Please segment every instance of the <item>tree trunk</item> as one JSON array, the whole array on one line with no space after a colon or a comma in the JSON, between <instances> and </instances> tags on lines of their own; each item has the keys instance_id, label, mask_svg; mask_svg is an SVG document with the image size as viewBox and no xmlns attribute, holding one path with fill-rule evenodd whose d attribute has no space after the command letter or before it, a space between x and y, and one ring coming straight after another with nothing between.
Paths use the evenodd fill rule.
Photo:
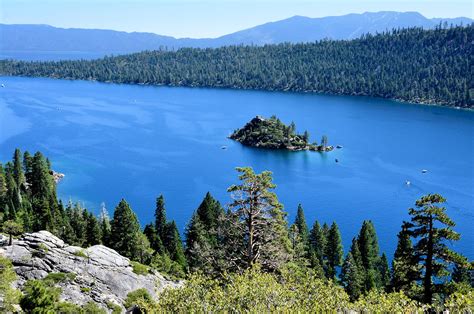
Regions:
<instances>
[{"instance_id":1,"label":"tree trunk","mask_svg":"<svg viewBox=\"0 0 474 314\"><path fill-rule=\"evenodd\" d=\"M12 244L12 234L9 234L9 244L7 245L11 246Z\"/></svg>"},{"instance_id":2,"label":"tree trunk","mask_svg":"<svg viewBox=\"0 0 474 314\"><path fill-rule=\"evenodd\" d=\"M425 276L423 286L424 284L424 302L428 304L432 303L432 285L431 278L433 274L433 222L432 217L430 217L429 226L429 235L428 242L427 255L425 265Z\"/></svg>"},{"instance_id":3,"label":"tree trunk","mask_svg":"<svg viewBox=\"0 0 474 314\"><path fill-rule=\"evenodd\" d=\"M248 229L249 235L247 252L248 256L248 265L249 269L252 265L253 263L253 240L254 236L253 223L253 218L252 214L250 214L248 220Z\"/></svg>"}]
</instances>

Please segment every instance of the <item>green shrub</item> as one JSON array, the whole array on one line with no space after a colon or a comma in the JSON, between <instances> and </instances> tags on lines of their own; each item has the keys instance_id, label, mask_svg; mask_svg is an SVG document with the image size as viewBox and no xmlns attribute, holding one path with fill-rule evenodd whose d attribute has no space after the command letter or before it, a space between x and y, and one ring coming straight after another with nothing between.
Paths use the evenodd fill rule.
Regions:
<instances>
[{"instance_id":1,"label":"green shrub","mask_svg":"<svg viewBox=\"0 0 474 314\"><path fill-rule=\"evenodd\" d=\"M49 249L47 246L42 243L40 243L37 249L33 251L33 254L31 255L42 258L43 257L48 253Z\"/></svg>"},{"instance_id":2,"label":"green shrub","mask_svg":"<svg viewBox=\"0 0 474 314\"><path fill-rule=\"evenodd\" d=\"M55 305L54 310L55 313L68 314L74 314L81 313L81 307L75 304L67 302L59 302L59 303ZM41 313L43 313L45 312L39 311L37 312Z\"/></svg>"},{"instance_id":3,"label":"green shrub","mask_svg":"<svg viewBox=\"0 0 474 314\"><path fill-rule=\"evenodd\" d=\"M156 312L174 312L178 313L197 312L253 312L257 313L280 312L332 312L337 310L341 311L347 308L349 304L349 298L342 288L329 281L322 280L308 274L298 278L289 276L285 278L279 278L275 275L262 272L258 269L253 269L240 274L233 274L225 276L223 280L216 280L197 274L191 275L182 288L174 289L167 289L160 295L159 300L155 308Z\"/></svg>"},{"instance_id":4,"label":"green shrub","mask_svg":"<svg viewBox=\"0 0 474 314\"><path fill-rule=\"evenodd\" d=\"M173 280L185 278L185 273L182 265L172 260L171 259L168 254L157 254L153 257L151 262L151 266L158 271L163 275L168 278Z\"/></svg>"},{"instance_id":5,"label":"green shrub","mask_svg":"<svg viewBox=\"0 0 474 314\"><path fill-rule=\"evenodd\" d=\"M50 250L49 249L45 244L41 243L40 243L38 247L38 249L44 252L45 253L46 253Z\"/></svg>"},{"instance_id":6,"label":"green shrub","mask_svg":"<svg viewBox=\"0 0 474 314\"><path fill-rule=\"evenodd\" d=\"M150 295L146 289L142 288L131 292L126 297L124 305L127 309L135 305L139 307L142 312L147 313L152 312L152 310L155 306L154 300L153 299Z\"/></svg>"},{"instance_id":7,"label":"green shrub","mask_svg":"<svg viewBox=\"0 0 474 314\"><path fill-rule=\"evenodd\" d=\"M98 306L96 303L92 302L88 302L88 303L82 306L81 313L86 314L107 314L107 311L104 309Z\"/></svg>"},{"instance_id":8,"label":"green shrub","mask_svg":"<svg viewBox=\"0 0 474 314\"><path fill-rule=\"evenodd\" d=\"M145 275L149 274L149 267L140 263L132 261L131 263L133 270L134 273L140 275Z\"/></svg>"},{"instance_id":9,"label":"green shrub","mask_svg":"<svg viewBox=\"0 0 474 314\"><path fill-rule=\"evenodd\" d=\"M444 305L445 310L449 310L450 313L474 313L474 289L470 287L469 291L455 292L449 296Z\"/></svg>"},{"instance_id":10,"label":"green shrub","mask_svg":"<svg viewBox=\"0 0 474 314\"><path fill-rule=\"evenodd\" d=\"M23 310L28 313L32 312L34 310L35 313L43 313L54 312L55 306L58 303L61 290L60 288L50 287L44 282L40 280L30 280L25 283L24 290L24 294L21 299L20 304Z\"/></svg>"},{"instance_id":11,"label":"green shrub","mask_svg":"<svg viewBox=\"0 0 474 314\"><path fill-rule=\"evenodd\" d=\"M11 284L17 277L12 264L10 260L0 255L0 299L3 299L3 302L0 302L0 312L13 312L13 305L18 304L21 295L20 291L12 288Z\"/></svg>"},{"instance_id":12,"label":"green shrub","mask_svg":"<svg viewBox=\"0 0 474 314\"><path fill-rule=\"evenodd\" d=\"M385 293L380 291L372 290L367 295L362 297L352 305L352 309L362 313L372 313L376 312L383 313L422 313L428 309L427 306L411 299L402 292Z\"/></svg>"},{"instance_id":13,"label":"green shrub","mask_svg":"<svg viewBox=\"0 0 474 314\"><path fill-rule=\"evenodd\" d=\"M89 293L91 290L91 288L89 287L82 287L80 288L81 292L85 293Z\"/></svg>"},{"instance_id":14,"label":"green shrub","mask_svg":"<svg viewBox=\"0 0 474 314\"><path fill-rule=\"evenodd\" d=\"M72 281L75 279L76 275L77 274L71 273L50 273L42 280L44 281L51 286L55 284L68 281Z\"/></svg>"},{"instance_id":15,"label":"green shrub","mask_svg":"<svg viewBox=\"0 0 474 314\"><path fill-rule=\"evenodd\" d=\"M120 314L122 312L122 308L118 305L110 301L109 302L108 300L106 304L109 309L112 310L112 314Z\"/></svg>"},{"instance_id":16,"label":"green shrub","mask_svg":"<svg viewBox=\"0 0 474 314\"><path fill-rule=\"evenodd\" d=\"M89 257L85 251L83 250L78 250L74 252L73 255L84 258L88 258Z\"/></svg>"},{"instance_id":17,"label":"green shrub","mask_svg":"<svg viewBox=\"0 0 474 314\"><path fill-rule=\"evenodd\" d=\"M120 314L122 312L122 308L118 305L110 301L109 302L108 300L106 304L109 309L112 310L112 314Z\"/></svg>"}]
</instances>

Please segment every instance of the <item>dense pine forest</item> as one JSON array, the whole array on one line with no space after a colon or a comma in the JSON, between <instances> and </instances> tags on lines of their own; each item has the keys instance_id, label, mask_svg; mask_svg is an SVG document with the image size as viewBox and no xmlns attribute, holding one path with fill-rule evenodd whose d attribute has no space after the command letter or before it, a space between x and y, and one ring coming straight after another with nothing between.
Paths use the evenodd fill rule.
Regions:
<instances>
[{"instance_id":1,"label":"dense pine forest","mask_svg":"<svg viewBox=\"0 0 474 314\"><path fill-rule=\"evenodd\" d=\"M129 204L122 198L110 219L105 209L99 217L77 204L63 204L57 197L51 162L39 152L33 155L16 149L12 160L0 167L0 225L2 232L12 237L31 231L48 230L71 244L84 247L100 244L107 245L133 261L134 271L143 273L155 269L173 278L187 278L181 289L164 290L157 303L144 291L138 290L130 294L132 304L137 304L143 313L168 312L187 312L304 311L328 311L352 309L358 311L404 312L430 309L437 310L449 309L462 311L473 307L474 297L471 276L472 262L449 248L448 242L459 240L460 235L453 230L455 223L448 216L444 198L436 193L423 196L408 211L411 219L402 223L391 265L386 254L380 251L375 227L371 220L365 220L345 255L337 222L308 224L305 218L303 206L299 205L294 222L288 225L287 214L274 191L271 172L256 173L250 168L237 168L238 178L237 183L229 187L229 202L224 207L208 192L194 212L186 228L183 242L175 222L168 218L164 196L158 196L154 207L155 220L142 227ZM47 311L59 311L49 288L34 288L38 281L27 285L23 296L12 293L10 283L15 276L8 261L0 259L0 295L9 302L15 302Z\"/></svg>"},{"instance_id":2,"label":"dense pine forest","mask_svg":"<svg viewBox=\"0 0 474 314\"><path fill-rule=\"evenodd\" d=\"M214 49L183 48L176 51L150 51L89 61L32 62L0 61L0 75L35 76L69 79L96 80L103 82L202 87L214 87L279 91L311 92L344 95L360 95L380 97L412 102L472 108L474 92L472 84L472 62L474 35L474 25L465 27L439 27L434 30L424 30L420 28L402 29L375 35L366 35L356 40L346 41L323 40L316 43L267 45L263 47L251 46L231 46Z\"/></svg>"}]
</instances>

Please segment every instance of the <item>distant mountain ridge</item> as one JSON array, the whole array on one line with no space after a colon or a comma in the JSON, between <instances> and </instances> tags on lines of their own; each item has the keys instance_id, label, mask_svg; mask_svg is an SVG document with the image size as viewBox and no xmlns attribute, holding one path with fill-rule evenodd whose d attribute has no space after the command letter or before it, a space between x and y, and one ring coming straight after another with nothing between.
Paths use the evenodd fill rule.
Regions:
<instances>
[{"instance_id":1,"label":"distant mountain ridge","mask_svg":"<svg viewBox=\"0 0 474 314\"><path fill-rule=\"evenodd\" d=\"M297 16L286 19L260 25L216 38L204 38L200 39L184 38L177 38L150 33L135 32L131 33L109 30L71 28L67 29L44 25L17 24L9 25L0 23L0 52L15 51L42 52L46 51L77 52L84 51L106 53L127 53L164 48L175 49L186 47L218 47L232 45L256 45L275 44L285 42L297 43L304 42L311 42L327 38L343 40L357 38L364 34L380 32L397 28L415 27L433 28L441 23L445 23L456 25L473 23L472 19L463 17L449 19L439 18L429 19L416 12L395 12L388 11L372 13L354 14L316 18Z\"/></svg>"}]
</instances>

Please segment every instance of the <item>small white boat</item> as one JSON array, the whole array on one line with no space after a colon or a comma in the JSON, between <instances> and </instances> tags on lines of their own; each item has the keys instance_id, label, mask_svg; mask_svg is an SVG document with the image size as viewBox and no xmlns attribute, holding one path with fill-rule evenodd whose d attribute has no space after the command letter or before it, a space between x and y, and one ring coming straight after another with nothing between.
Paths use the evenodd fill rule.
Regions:
<instances>
[{"instance_id":1,"label":"small white boat","mask_svg":"<svg viewBox=\"0 0 474 314\"><path fill-rule=\"evenodd\" d=\"M410 185L412 183L408 180L406 180L406 185Z\"/></svg>"},{"instance_id":2,"label":"small white boat","mask_svg":"<svg viewBox=\"0 0 474 314\"><path fill-rule=\"evenodd\" d=\"M1 84L1 87L4 88L6 86L3 84Z\"/></svg>"},{"instance_id":3,"label":"small white boat","mask_svg":"<svg viewBox=\"0 0 474 314\"><path fill-rule=\"evenodd\" d=\"M426 173L429 171L425 169L422 169L421 171L422 173Z\"/></svg>"}]
</instances>

